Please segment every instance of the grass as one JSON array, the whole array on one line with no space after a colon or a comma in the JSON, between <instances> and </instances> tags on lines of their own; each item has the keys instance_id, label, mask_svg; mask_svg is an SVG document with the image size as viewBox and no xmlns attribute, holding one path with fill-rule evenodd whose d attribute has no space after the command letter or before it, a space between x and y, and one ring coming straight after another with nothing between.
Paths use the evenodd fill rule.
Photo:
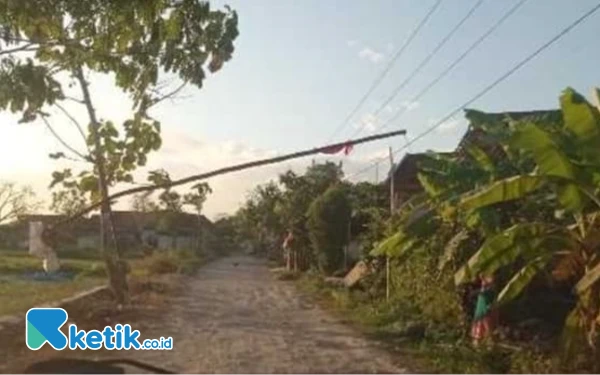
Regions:
<instances>
[{"instance_id":1,"label":"grass","mask_svg":"<svg viewBox=\"0 0 600 375\"><path fill-rule=\"evenodd\" d=\"M22 281L13 281L6 283L0 283L0 316L5 315L10 315L19 313L23 313L32 307L38 306L72 296L77 293L105 283L105 278L92 277L76 281L64 281L45 284L40 282Z\"/></svg>"},{"instance_id":2,"label":"grass","mask_svg":"<svg viewBox=\"0 0 600 375\"><path fill-rule=\"evenodd\" d=\"M97 259L61 259L61 269L71 274L74 278L59 281L45 282L28 279L22 276L29 273L42 272L42 261L28 254L26 250L14 251L2 250L0 254L0 303L0 316L24 312L29 308L65 298L77 293L105 283L105 275L103 263Z\"/></svg>"},{"instance_id":3,"label":"grass","mask_svg":"<svg viewBox=\"0 0 600 375\"><path fill-rule=\"evenodd\" d=\"M453 373L541 373L556 372L557 364L547 355L541 354L527 348L508 348L498 345L473 348L464 328L451 325L445 325L430 317L425 312L405 298L394 298L387 302L381 298L362 291L354 291L328 286L319 275L306 274L296 280L297 287L303 292L314 297L319 304L342 320L358 329L368 336L379 341L399 356L409 358L414 367L413 371L424 369L428 372Z\"/></svg>"},{"instance_id":4,"label":"grass","mask_svg":"<svg viewBox=\"0 0 600 375\"><path fill-rule=\"evenodd\" d=\"M0 250L0 316L24 313L30 308L59 300L96 286L106 284L107 280L104 263L99 254L91 251L82 252L58 253L62 270L73 277L58 281L40 281L28 279L25 275L43 272L41 260L28 254L27 250ZM167 252L156 252L152 255L142 258L129 259L130 272L129 276L134 279L143 278L166 273L180 273L189 274L194 272L204 263L204 259L197 257L194 253L187 251L171 251Z\"/></svg>"}]
</instances>

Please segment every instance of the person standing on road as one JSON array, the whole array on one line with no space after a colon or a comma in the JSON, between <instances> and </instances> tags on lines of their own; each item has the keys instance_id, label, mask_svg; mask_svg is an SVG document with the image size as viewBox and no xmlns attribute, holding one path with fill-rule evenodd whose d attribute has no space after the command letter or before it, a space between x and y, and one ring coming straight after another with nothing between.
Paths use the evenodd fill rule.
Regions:
<instances>
[{"instance_id":1,"label":"person standing on road","mask_svg":"<svg viewBox=\"0 0 600 375\"><path fill-rule=\"evenodd\" d=\"M284 260L286 264L286 268L288 271L291 270L292 266L291 261L292 241L293 243L294 238L293 234L291 230L288 230L287 234L283 242L283 254Z\"/></svg>"}]
</instances>

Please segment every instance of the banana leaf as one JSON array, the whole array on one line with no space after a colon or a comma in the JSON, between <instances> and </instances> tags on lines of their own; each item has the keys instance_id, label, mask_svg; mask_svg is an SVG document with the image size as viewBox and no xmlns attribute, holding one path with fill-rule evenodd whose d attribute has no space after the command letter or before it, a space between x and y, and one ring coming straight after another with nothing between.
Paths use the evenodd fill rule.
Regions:
<instances>
[{"instance_id":1,"label":"banana leaf","mask_svg":"<svg viewBox=\"0 0 600 375\"><path fill-rule=\"evenodd\" d=\"M496 304L501 305L506 303L517 297L522 291L533 279L537 275L541 272L552 257L552 254L545 254L534 259L517 272L504 287L497 297Z\"/></svg>"},{"instance_id":2,"label":"banana leaf","mask_svg":"<svg viewBox=\"0 0 600 375\"><path fill-rule=\"evenodd\" d=\"M500 233L488 239L474 255L455 274L455 284L458 285L471 280L479 274L489 275L501 267L508 265L515 261L522 253L536 251L535 246L540 240L540 238L545 236L555 229L544 223L524 223L515 225Z\"/></svg>"},{"instance_id":3,"label":"banana leaf","mask_svg":"<svg viewBox=\"0 0 600 375\"><path fill-rule=\"evenodd\" d=\"M471 144L466 146L466 151L473 159L481 169L491 174L495 174L495 166L491 158L479 147L473 144Z\"/></svg>"},{"instance_id":4,"label":"banana leaf","mask_svg":"<svg viewBox=\"0 0 600 375\"><path fill-rule=\"evenodd\" d=\"M464 209L470 210L503 202L520 199L524 197L528 194L541 188L547 181L546 177L533 175L519 175L495 182L481 189L476 190L474 193L468 193L462 196L458 205Z\"/></svg>"},{"instance_id":5,"label":"banana leaf","mask_svg":"<svg viewBox=\"0 0 600 375\"><path fill-rule=\"evenodd\" d=\"M561 107L563 114L565 126L575 138L579 151L583 153L586 158L591 161L600 161L600 115L597 108L593 107L583 96L571 88L567 88L563 93L560 98Z\"/></svg>"},{"instance_id":6,"label":"banana leaf","mask_svg":"<svg viewBox=\"0 0 600 375\"><path fill-rule=\"evenodd\" d=\"M557 143L551 134L532 123L524 123L516 129L510 142L511 147L531 153L535 161L538 168L538 174L546 176L557 177L568 180L577 181L578 177L578 167L567 157L560 144ZM562 183L558 189L558 198L562 205L569 211L581 211L587 200L575 184L569 183Z\"/></svg>"}]
</instances>

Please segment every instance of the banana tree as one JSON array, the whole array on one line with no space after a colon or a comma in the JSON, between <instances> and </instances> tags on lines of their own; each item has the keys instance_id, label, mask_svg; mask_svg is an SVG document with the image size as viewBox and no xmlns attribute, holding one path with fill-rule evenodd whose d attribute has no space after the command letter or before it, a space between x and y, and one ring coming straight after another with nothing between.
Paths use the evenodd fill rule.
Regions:
<instances>
[{"instance_id":1,"label":"banana tree","mask_svg":"<svg viewBox=\"0 0 600 375\"><path fill-rule=\"evenodd\" d=\"M597 108L588 103L583 96L569 88L564 91L560 99L563 122L542 124L516 122L512 124L513 132L506 145L510 152L518 157L531 158L535 165L530 173L517 175L502 179L463 195L458 202L459 209L468 212L485 208L493 208L508 202L529 202L533 196L544 206L553 210L555 215L540 221L515 223L498 234L488 237L481 247L455 275L455 283L461 284L480 274L490 274L516 264L524 264L513 275L498 295L496 303L503 304L517 297L536 276L549 267L567 263L576 265L572 274L581 275L574 285L579 298L577 306L567 321L569 327L577 326L587 330L588 343L592 346L596 343L596 328L600 323L600 240L600 226L597 219L600 208L598 193L600 185L600 114Z\"/></svg>"}]
</instances>

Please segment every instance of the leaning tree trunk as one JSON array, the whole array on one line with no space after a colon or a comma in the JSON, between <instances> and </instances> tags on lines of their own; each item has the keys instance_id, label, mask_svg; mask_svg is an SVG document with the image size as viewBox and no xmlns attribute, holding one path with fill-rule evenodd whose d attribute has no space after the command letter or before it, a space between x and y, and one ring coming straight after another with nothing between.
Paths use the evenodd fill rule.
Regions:
<instances>
[{"instance_id":1,"label":"leaning tree trunk","mask_svg":"<svg viewBox=\"0 0 600 375\"><path fill-rule=\"evenodd\" d=\"M100 195L102 200L100 220L100 247L106 264L110 287L117 302L121 304L127 302L128 298L128 289L126 276L127 272L127 267L126 262L121 259L115 232L114 224L111 206L108 197L108 183L106 177L105 161L101 146L101 141L98 133L98 129L100 125L97 120L94 108L92 104L87 82L83 74L83 70L80 65L75 71L75 75L80 84L83 96L83 100L87 109L91 124L90 130L94 143L95 152L94 156L94 162L98 175L98 180ZM109 232L114 248L108 243Z\"/></svg>"}]
</instances>

